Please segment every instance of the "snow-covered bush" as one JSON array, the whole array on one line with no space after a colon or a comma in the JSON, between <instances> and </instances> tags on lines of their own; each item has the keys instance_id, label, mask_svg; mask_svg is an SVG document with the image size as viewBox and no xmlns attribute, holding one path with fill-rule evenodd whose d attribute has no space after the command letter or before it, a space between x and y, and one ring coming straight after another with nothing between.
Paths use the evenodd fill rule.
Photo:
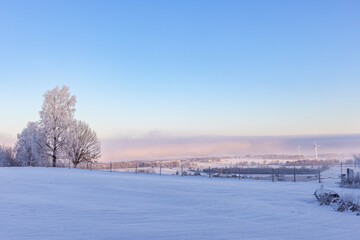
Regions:
<instances>
[{"instance_id":1,"label":"snow-covered bush","mask_svg":"<svg viewBox=\"0 0 360 240\"><path fill-rule=\"evenodd\" d=\"M322 188L318 189L314 194L317 199L320 203L320 205L330 205L330 204L335 202L339 199L339 195L335 192L330 190L324 189L323 190L323 185Z\"/></svg>"},{"instance_id":2,"label":"snow-covered bush","mask_svg":"<svg viewBox=\"0 0 360 240\"><path fill-rule=\"evenodd\" d=\"M0 146L0 166L3 167L13 166L17 165L16 161L15 161L13 149L10 147Z\"/></svg>"},{"instance_id":3,"label":"snow-covered bush","mask_svg":"<svg viewBox=\"0 0 360 240\"><path fill-rule=\"evenodd\" d=\"M359 215L360 211L360 197L359 195L349 194L343 194L341 198L342 200L339 205L337 210L342 212L343 211L347 211L358 212Z\"/></svg>"},{"instance_id":4,"label":"snow-covered bush","mask_svg":"<svg viewBox=\"0 0 360 240\"><path fill-rule=\"evenodd\" d=\"M342 176L341 181L340 187L351 188L360 188L360 174L359 172L355 173L353 169L349 169L348 167L346 176Z\"/></svg>"},{"instance_id":5,"label":"snow-covered bush","mask_svg":"<svg viewBox=\"0 0 360 240\"><path fill-rule=\"evenodd\" d=\"M337 193L331 190L324 189L322 184L321 188L316 190L314 194L317 200L319 201L320 205L328 205L332 206L335 210L341 212L348 211L357 212L357 215L360 215L360 197L350 194L344 194L344 195L340 197Z\"/></svg>"}]
</instances>

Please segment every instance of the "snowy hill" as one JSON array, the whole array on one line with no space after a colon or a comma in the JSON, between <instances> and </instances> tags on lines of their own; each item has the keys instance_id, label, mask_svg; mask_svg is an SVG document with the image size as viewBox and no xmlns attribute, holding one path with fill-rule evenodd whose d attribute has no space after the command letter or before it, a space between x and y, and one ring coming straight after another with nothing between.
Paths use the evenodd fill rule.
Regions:
<instances>
[{"instance_id":1,"label":"snowy hill","mask_svg":"<svg viewBox=\"0 0 360 240\"><path fill-rule=\"evenodd\" d=\"M327 239L356 239L360 234L359 222L360 218L350 213L339 213L327 207L320 207L312 194L319 184L310 182L302 183L257 181L213 178L148 175L83 170L79 169L41 168L0 168L0 239L176 239Z\"/></svg>"}]
</instances>

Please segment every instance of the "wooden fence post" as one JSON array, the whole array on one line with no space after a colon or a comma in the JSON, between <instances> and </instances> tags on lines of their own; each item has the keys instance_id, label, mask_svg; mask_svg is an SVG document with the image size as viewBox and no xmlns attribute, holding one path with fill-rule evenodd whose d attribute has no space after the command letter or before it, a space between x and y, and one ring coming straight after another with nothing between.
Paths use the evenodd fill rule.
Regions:
<instances>
[{"instance_id":1,"label":"wooden fence post","mask_svg":"<svg viewBox=\"0 0 360 240\"><path fill-rule=\"evenodd\" d=\"M272 182L274 182L274 169L272 169Z\"/></svg>"},{"instance_id":2,"label":"wooden fence post","mask_svg":"<svg viewBox=\"0 0 360 240\"><path fill-rule=\"evenodd\" d=\"M340 174L341 178L341 184L343 181L343 175L342 166L342 162L341 165L341 176Z\"/></svg>"},{"instance_id":3,"label":"wooden fence post","mask_svg":"<svg viewBox=\"0 0 360 240\"><path fill-rule=\"evenodd\" d=\"M296 182L296 168L294 166L294 182Z\"/></svg>"}]
</instances>

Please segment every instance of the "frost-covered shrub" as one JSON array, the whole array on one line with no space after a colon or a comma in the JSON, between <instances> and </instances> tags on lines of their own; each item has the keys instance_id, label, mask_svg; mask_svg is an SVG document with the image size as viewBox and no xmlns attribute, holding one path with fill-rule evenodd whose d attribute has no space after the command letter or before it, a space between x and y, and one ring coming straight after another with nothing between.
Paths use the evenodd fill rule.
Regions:
<instances>
[{"instance_id":1,"label":"frost-covered shrub","mask_svg":"<svg viewBox=\"0 0 360 240\"><path fill-rule=\"evenodd\" d=\"M0 146L0 166L3 167L16 166L17 164L17 162L15 161L13 149L10 147Z\"/></svg>"},{"instance_id":2,"label":"frost-covered shrub","mask_svg":"<svg viewBox=\"0 0 360 240\"><path fill-rule=\"evenodd\" d=\"M314 194L317 200L319 201L320 205L328 205L332 206L335 210L341 212L348 211L357 212L357 215L360 215L360 196L356 196L351 194L345 194L341 197L335 192L331 190L327 190L323 188L323 185L320 189L316 190Z\"/></svg>"},{"instance_id":3,"label":"frost-covered shrub","mask_svg":"<svg viewBox=\"0 0 360 240\"><path fill-rule=\"evenodd\" d=\"M349 188L360 188L360 174L359 172L355 173L354 174L354 170L350 169L347 169L348 172L346 176L342 176L341 182L340 186L342 187Z\"/></svg>"},{"instance_id":4,"label":"frost-covered shrub","mask_svg":"<svg viewBox=\"0 0 360 240\"><path fill-rule=\"evenodd\" d=\"M317 199L320 203L320 205L330 205L330 204L335 202L340 198L338 194L336 192L329 190L323 188L323 184L320 189L316 190L314 194Z\"/></svg>"},{"instance_id":5,"label":"frost-covered shrub","mask_svg":"<svg viewBox=\"0 0 360 240\"><path fill-rule=\"evenodd\" d=\"M344 194L342 197L342 201L341 201L337 210L342 212L343 211L349 211L356 212L360 213L360 197L359 195L349 194Z\"/></svg>"}]
</instances>

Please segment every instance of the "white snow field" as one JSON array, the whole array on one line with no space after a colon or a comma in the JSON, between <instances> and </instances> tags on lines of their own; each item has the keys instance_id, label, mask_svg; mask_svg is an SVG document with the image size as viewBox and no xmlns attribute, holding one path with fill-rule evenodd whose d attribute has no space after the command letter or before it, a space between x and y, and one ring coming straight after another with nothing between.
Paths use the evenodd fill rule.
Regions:
<instances>
[{"instance_id":1,"label":"white snow field","mask_svg":"<svg viewBox=\"0 0 360 240\"><path fill-rule=\"evenodd\" d=\"M54 168L30 168L0 168L0 239L119 239L291 239L357 239L360 235L360 217L350 212L340 213L327 206L319 206L313 194L320 184L313 182L278 182L198 177L164 176L141 174ZM326 183L325 187L338 191L333 183Z\"/></svg>"}]
</instances>

